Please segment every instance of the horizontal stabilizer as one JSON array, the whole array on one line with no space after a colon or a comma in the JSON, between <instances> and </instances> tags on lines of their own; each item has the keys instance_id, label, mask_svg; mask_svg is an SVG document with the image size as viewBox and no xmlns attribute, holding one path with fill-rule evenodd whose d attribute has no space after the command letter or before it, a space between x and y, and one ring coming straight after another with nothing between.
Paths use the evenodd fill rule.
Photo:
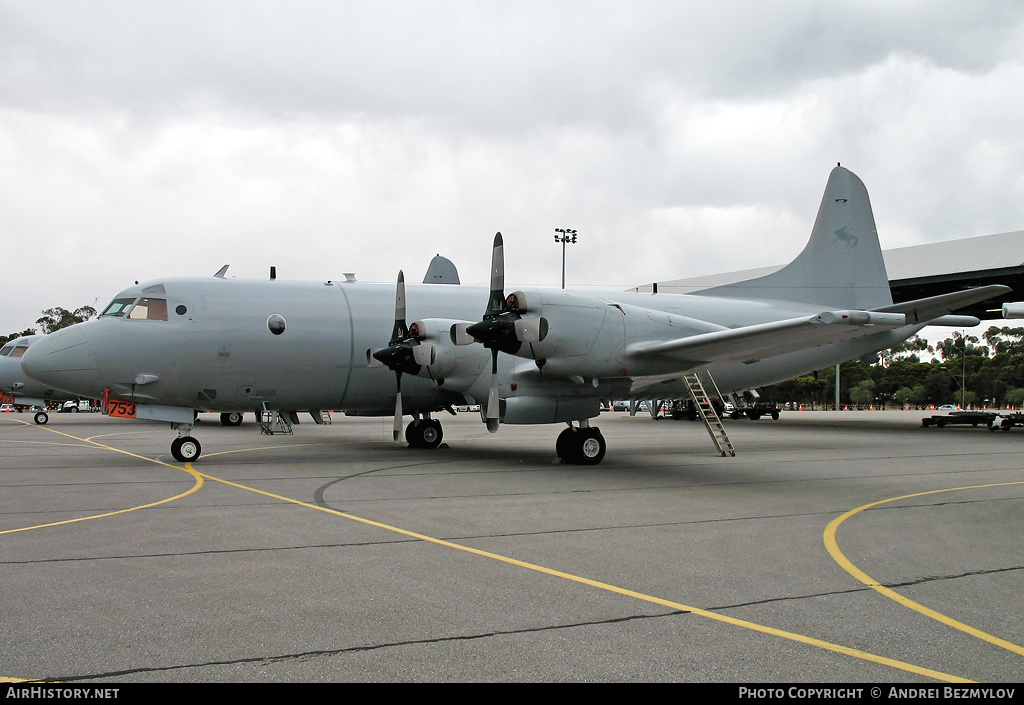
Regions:
<instances>
[{"instance_id":1,"label":"horizontal stabilizer","mask_svg":"<svg viewBox=\"0 0 1024 705\"><path fill-rule=\"evenodd\" d=\"M672 359L695 365L713 362L717 364L738 362L749 363L765 358L812 346L848 340L906 326L906 317L899 313L844 311L825 311L817 316L802 317L733 329L717 331L666 341L649 341L633 343L627 348L626 356L636 359Z\"/></svg>"},{"instance_id":2,"label":"horizontal stabilizer","mask_svg":"<svg viewBox=\"0 0 1024 705\"><path fill-rule=\"evenodd\" d=\"M879 312L902 313L906 315L908 324L926 323L947 315L958 309L1004 294L1011 292L1012 288L1002 285L991 285L880 307L872 310Z\"/></svg>"}]
</instances>

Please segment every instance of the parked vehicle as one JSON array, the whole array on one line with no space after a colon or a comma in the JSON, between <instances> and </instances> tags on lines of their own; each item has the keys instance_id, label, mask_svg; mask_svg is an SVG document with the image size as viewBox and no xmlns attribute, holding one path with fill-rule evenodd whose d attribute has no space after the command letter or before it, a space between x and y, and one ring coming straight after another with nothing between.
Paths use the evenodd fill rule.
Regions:
<instances>
[{"instance_id":1,"label":"parked vehicle","mask_svg":"<svg viewBox=\"0 0 1024 705\"><path fill-rule=\"evenodd\" d=\"M93 410L89 400L84 400L78 401L70 400L65 402L60 408L59 411L63 413L77 413L80 411L85 412L89 412Z\"/></svg>"}]
</instances>

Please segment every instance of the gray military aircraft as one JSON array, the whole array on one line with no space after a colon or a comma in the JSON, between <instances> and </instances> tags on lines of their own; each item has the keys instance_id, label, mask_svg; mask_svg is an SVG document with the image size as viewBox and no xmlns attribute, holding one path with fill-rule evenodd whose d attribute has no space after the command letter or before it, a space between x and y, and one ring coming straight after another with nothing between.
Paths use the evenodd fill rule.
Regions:
<instances>
[{"instance_id":1,"label":"gray military aircraft","mask_svg":"<svg viewBox=\"0 0 1024 705\"><path fill-rule=\"evenodd\" d=\"M605 456L606 440L589 421L599 415L601 399L671 398L685 395L683 374L709 370L723 394L737 393L887 349L929 324L965 325L965 317L948 315L960 307L1008 291L1007 287L990 286L893 305L867 191L859 178L839 165L831 172L809 241L793 262L773 274L685 295L591 292L528 288L505 295L502 236L494 237L490 287L427 283L407 287L400 272L397 284L226 279L223 268L215 277L156 280L131 287L118 294L96 319L55 332L31 347L22 360L23 370L41 382L104 400L108 415L168 421L179 432L170 449L179 462L198 459L202 447L191 435L195 411L276 411L297 419L296 412L338 408L351 414L394 415L397 441L405 414L413 417L404 434L411 447L436 448L442 441L442 426L431 415L471 401L482 405L481 418L493 432L502 424L566 423L555 450L567 463L596 464Z\"/></svg>"},{"instance_id":2,"label":"gray military aircraft","mask_svg":"<svg viewBox=\"0 0 1024 705\"><path fill-rule=\"evenodd\" d=\"M22 357L31 345L43 336L37 335L19 337L9 341L0 348L0 393L13 398L14 404L39 408L34 415L35 423L42 425L48 422L46 407L47 402L62 402L76 398L74 396L33 380L24 373L21 366Z\"/></svg>"}]
</instances>

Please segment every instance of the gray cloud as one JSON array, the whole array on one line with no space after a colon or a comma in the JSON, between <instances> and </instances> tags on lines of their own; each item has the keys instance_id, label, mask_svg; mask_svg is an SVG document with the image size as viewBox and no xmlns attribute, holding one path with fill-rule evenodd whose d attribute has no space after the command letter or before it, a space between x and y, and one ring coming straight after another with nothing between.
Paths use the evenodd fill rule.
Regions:
<instances>
[{"instance_id":1,"label":"gray cloud","mask_svg":"<svg viewBox=\"0 0 1024 705\"><path fill-rule=\"evenodd\" d=\"M783 262L801 249L831 165L841 160L868 183L885 247L1024 228L1021 137L1022 6L999 2L724 2L514 2L63 2L0 2L0 229L6 242L28 243L12 272L11 290L0 305L0 329L23 329L48 306L103 302L130 281L169 275L207 275L227 261L238 275L263 276L271 263L289 278L337 278L342 270L389 281L400 266L418 274L437 251L454 258L466 282L485 279L492 233L505 231L510 277L524 283L557 284L561 253L551 244L553 227L575 227L582 236L569 255L569 283L623 287L645 281Z\"/></svg>"}]
</instances>

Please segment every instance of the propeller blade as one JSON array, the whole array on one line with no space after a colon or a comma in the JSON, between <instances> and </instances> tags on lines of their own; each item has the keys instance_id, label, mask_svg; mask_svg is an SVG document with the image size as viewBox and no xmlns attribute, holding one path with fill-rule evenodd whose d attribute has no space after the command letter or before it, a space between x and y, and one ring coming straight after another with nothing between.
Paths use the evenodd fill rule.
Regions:
<instances>
[{"instance_id":1,"label":"propeller blade","mask_svg":"<svg viewBox=\"0 0 1024 705\"><path fill-rule=\"evenodd\" d=\"M498 431L500 413L497 369L498 351L495 347L492 351L492 368L491 379L485 418L488 431L492 433Z\"/></svg>"},{"instance_id":2,"label":"propeller blade","mask_svg":"<svg viewBox=\"0 0 1024 705\"><path fill-rule=\"evenodd\" d=\"M404 272L400 270L397 281L396 289L395 312L395 324L390 343L394 344L404 339L408 336L408 328L406 324L406 298Z\"/></svg>"},{"instance_id":3,"label":"propeller blade","mask_svg":"<svg viewBox=\"0 0 1024 705\"><path fill-rule=\"evenodd\" d=\"M401 382L401 371L396 371L397 389L394 421L393 430L393 438L396 442L401 439L402 431L403 412L402 405Z\"/></svg>"},{"instance_id":4,"label":"propeller blade","mask_svg":"<svg viewBox=\"0 0 1024 705\"><path fill-rule=\"evenodd\" d=\"M504 282L503 240L499 231L495 236L493 245L490 284L490 296L485 313L485 317L497 315L506 311L505 297L503 292Z\"/></svg>"}]
</instances>

